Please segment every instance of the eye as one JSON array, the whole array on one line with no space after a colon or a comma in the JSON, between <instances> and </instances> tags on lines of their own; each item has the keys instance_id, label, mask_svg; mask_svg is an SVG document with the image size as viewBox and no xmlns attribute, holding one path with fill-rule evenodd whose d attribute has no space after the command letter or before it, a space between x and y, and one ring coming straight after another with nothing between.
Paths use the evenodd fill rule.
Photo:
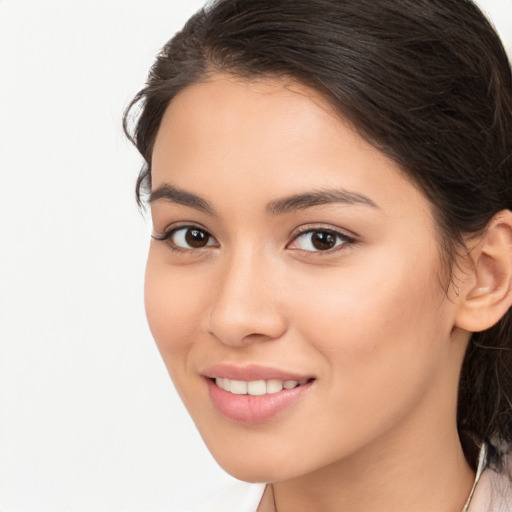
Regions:
<instances>
[{"instance_id":1,"label":"eye","mask_svg":"<svg viewBox=\"0 0 512 512\"><path fill-rule=\"evenodd\" d=\"M354 239L342 233L333 230L323 229L310 229L297 235L288 246L289 249L294 249L312 252L322 252L329 251L346 244L353 243Z\"/></svg>"},{"instance_id":2,"label":"eye","mask_svg":"<svg viewBox=\"0 0 512 512\"><path fill-rule=\"evenodd\" d=\"M167 241L172 249L177 250L189 250L200 249L213 246L218 246L217 242L211 234L205 230L197 226L183 226L177 228L171 229L161 236L155 235L154 238L160 241Z\"/></svg>"}]
</instances>

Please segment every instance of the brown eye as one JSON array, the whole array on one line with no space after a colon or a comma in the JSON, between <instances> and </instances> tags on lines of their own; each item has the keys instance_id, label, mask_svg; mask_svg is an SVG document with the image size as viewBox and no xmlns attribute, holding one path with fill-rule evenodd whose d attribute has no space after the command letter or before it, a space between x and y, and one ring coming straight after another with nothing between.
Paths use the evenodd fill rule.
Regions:
<instances>
[{"instance_id":1,"label":"brown eye","mask_svg":"<svg viewBox=\"0 0 512 512\"><path fill-rule=\"evenodd\" d=\"M208 244L209 236L207 233L201 230L190 228L186 230L185 239L188 245L193 248L200 248L204 247Z\"/></svg>"},{"instance_id":2,"label":"brown eye","mask_svg":"<svg viewBox=\"0 0 512 512\"><path fill-rule=\"evenodd\" d=\"M191 226L183 227L173 230L168 238L172 246L181 249L201 249L210 246L215 246L217 241L206 231L197 227Z\"/></svg>"},{"instance_id":3,"label":"brown eye","mask_svg":"<svg viewBox=\"0 0 512 512\"><path fill-rule=\"evenodd\" d=\"M332 233L324 231L319 231L311 233L311 243L314 248L321 251L330 249L335 246L337 241L336 236Z\"/></svg>"},{"instance_id":4,"label":"brown eye","mask_svg":"<svg viewBox=\"0 0 512 512\"><path fill-rule=\"evenodd\" d=\"M322 229L313 229L303 232L296 236L292 242L288 246L289 249L300 250L310 252L325 252L348 244L355 243L354 239L340 232Z\"/></svg>"}]
</instances>

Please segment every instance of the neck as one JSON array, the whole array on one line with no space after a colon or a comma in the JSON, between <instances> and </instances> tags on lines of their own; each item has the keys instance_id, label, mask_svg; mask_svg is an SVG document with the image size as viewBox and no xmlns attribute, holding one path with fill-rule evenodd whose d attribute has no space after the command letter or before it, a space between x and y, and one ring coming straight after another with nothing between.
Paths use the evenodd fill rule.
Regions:
<instances>
[{"instance_id":1,"label":"neck","mask_svg":"<svg viewBox=\"0 0 512 512\"><path fill-rule=\"evenodd\" d=\"M432 443L423 444L421 440L417 439L414 447L402 442L403 450L394 449L388 453L381 448L375 452L349 458L342 464L338 463L306 476L273 484L273 498L277 512L308 512L312 510L321 510L325 512L366 512L378 510L384 512L413 510L419 512L461 512L472 488L474 475L466 461L458 439L456 435L451 439L438 439Z\"/></svg>"}]
</instances>

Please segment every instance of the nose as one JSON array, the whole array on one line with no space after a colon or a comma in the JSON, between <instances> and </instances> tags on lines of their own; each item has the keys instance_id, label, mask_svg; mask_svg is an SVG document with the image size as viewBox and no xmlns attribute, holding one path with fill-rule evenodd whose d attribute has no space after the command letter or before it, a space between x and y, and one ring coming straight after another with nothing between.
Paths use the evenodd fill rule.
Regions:
<instances>
[{"instance_id":1,"label":"nose","mask_svg":"<svg viewBox=\"0 0 512 512\"><path fill-rule=\"evenodd\" d=\"M259 254L246 253L234 256L224 262L217 277L217 285L210 311L209 320L209 332L225 345L236 346L242 346L248 343L258 341L275 340L282 336L287 330L287 322L283 309L283 305L279 298L279 289L284 285L280 282L280 276L274 265Z\"/></svg>"}]
</instances>

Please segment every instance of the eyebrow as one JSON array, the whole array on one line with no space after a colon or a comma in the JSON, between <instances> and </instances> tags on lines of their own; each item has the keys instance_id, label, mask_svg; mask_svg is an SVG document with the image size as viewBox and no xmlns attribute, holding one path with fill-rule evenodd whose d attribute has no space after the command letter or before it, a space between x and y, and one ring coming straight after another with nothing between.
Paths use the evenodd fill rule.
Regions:
<instances>
[{"instance_id":1,"label":"eyebrow","mask_svg":"<svg viewBox=\"0 0 512 512\"><path fill-rule=\"evenodd\" d=\"M150 203L163 199L167 201L196 209L211 215L216 215L215 209L205 200L197 195L177 188L169 184L163 184L151 192L149 200Z\"/></svg>"},{"instance_id":2,"label":"eyebrow","mask_svg":"<svg viewBox=\"0 0 512 512\"><path fill-rule=\"evenodd\" d=\"M329 189L292 195L271 202L267 205L266 209L269 214L278 215L284 214L296 210L302 210L317 206L336 203L346 205L360 205L378 209L376 203L366 196L343 189ZM216 211L209 202L197 195L180 189L167 183L161 185L153 191L151 193L149 201L151 203L162 199L173 203L182 205L193 208L211 215L216 215Z\"/></svg>"},{"instance_id":3,"label":"eyebrow","mask_svg":"<svg viewBox=\"0 0 512 512\"><path fill-rule=\"evenodd\" d=\"M274 201L268 204L267 211L272 214L277 215L286 213L296 210L303 210L312 207L335 203L340 203L346 205L360 205L367 206L378 209L377 204L367 197L363 195L342 189L329 189L314 192L297 194Z\"/></svg>"}]
</instances>

